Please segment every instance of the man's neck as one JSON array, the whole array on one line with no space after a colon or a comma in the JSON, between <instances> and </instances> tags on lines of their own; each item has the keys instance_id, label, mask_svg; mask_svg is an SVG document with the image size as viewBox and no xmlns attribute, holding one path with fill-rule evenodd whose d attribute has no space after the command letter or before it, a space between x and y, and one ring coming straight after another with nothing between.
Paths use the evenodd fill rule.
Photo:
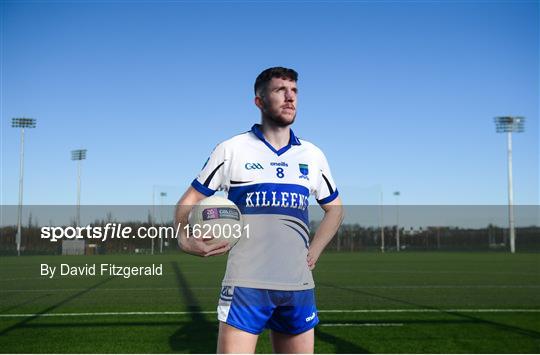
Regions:
<instances>
[{"instance_id":1,"label":"man's neck","mask_svg":"<svg viewBox=\"0 0 540 355\"><path fill-rule=\"evenodd\" d=\"M271 123L265 120L262 120L261 128L261 132L262 132L267 142L271 145L277 150L278 150L288 145L290 141L290 126L278 126Z\"/></svg>"}]
</instances>

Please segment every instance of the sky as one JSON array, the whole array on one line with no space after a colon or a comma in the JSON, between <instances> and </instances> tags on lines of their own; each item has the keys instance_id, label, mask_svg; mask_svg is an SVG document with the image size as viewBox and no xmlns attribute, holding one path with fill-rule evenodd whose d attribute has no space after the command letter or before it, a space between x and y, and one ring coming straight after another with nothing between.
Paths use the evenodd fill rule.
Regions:
<instances>
[{"instance_id":1,"label":"sky","mask_svg":"<svg viewBox=\"0 0 540 355\"><path fill-rule=\"evenodd\" d=\"M397 202L392 192L400 190L399 205L503 205L508 202L506 136L495 132L493 117L501 115L526 116L526 132L513 135L514 203L528 205L539 203L539 1L414 1L281 2L267 1L1 1L0 122L0 205L18 203L19 153L20 132L10 126L12 117L36 117L37 128L25 131L24 203L34 205L64 205L76 203L77 164L69 159L71 149L87 148L87 159L82 164L82 205L151 205L154 191L168 191L167 203L175 203L199 171L215 144L247 130L261 118L253 102L253 82L261 71L272 66L287 66L299 71L298 115L293 128L296 135L319 146L325 152L344 204L379 204L381 191L385 205Z\"/></svg>"}]
</instances>

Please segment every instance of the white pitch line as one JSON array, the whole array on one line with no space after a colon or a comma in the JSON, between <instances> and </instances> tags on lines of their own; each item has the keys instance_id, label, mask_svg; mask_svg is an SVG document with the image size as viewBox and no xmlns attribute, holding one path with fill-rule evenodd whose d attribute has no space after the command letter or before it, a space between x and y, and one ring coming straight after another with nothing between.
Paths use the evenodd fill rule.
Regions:
<instances>
[{"instance_id":1,"label":"white pitch line","mask_svg":"<svg viewBox=\"0 0 540 355\"><path fill-rule=\"evenodd\" d=\"M469 274L473 275L475 274L498 275L525 275L536 276L539 274L532 272L527 272L485 271L481 271L441 270L428 271L412 270L371 270L365 269L363 270L320 270L319 273L330 274L337 273L341 274L348 273L352 273L356 274L363 273L370 274L374 273L403 274L453 274L457 275L462 274Z\"/></svg>"},{"instance_id":2,"label":"white pitch line","mask_svg":"<svg viewBox=\"0 0 540 355\"><path fill-rule=\"evenodd\" d=\"M356 310L319 310L318 313L449 313L453 312L472 313L540 313L540 309L383 309L361 310ZM95 316L122 316L145 315L180 315L203 314L215 314L217 311L158 311L154 312L151 311L147 312L91 312L69 313L47 313L41 314L37 313L13 314L0 314L0 318L31 317L72 317Z\"/></svg>"},{"instance_id":3,"label":"white pitch line","mask_svg":"<svg viewBox=\"0 0 540 355\"><path fill-rule=\"evenodd\" d=\"M320 323L319 326L324 327L395 327L402 326L405 324L401 323Z\"/></svg>"},{"instance_id":4,"label":"white pitch line","mask_svg":"<svg viewBox=\"0 0 540 355\"><path fill-rule=\"evenodd\" d=\"M21 292L76 292L89 290L86 288L62 288L54 289L12 289L0 290L0 293ZM100 288L92 289L91 292L102 291L130 291L128 292L137 291L153 291L151 290L160 291L178 291L178 287L168 287L166 288ZM219 292L220 288L218 287L190 287L190 289L213 289Z\"/></svg>"},{"instance_id":5,"label":"white pitch line","mask_svg":"<svg viewBox=\"0 0 540 355\"><path fill-rule=\"evenodd\" d=\"M363 286L359 285L343 286L337 285L335 286L317 286L317 288L338 288L361 289L473 289L496 288L506 289L509 288L529 288L533 289L540 288L540 285L400 285Z\"/></svg>"},{"instance_id":6,"label":"white pitch line","mask_svg":"<svg viewBox=\"0 0 540 355\"><path fill-rule=\"evenodd\" d=\"M318 313L442 313L449 312L484 313L540 313L540 309L382 309L378 310L319 310Z\"/></svg>"},{"instance_id":7,"label":"white pitch line","mask_svg":"<svg viewBox=\"0 0 540 355\"><path fill-rule=\"evenodd\" d=\"M4 279L0 279L0 282L9 281L15 281L26 280L43 279L43 277L31 277L27 278L12 278Z\"/></svg>"},{"instance_id":8,"label":"white pitch line","mask_svg":"<svg viewBox=\"0 0 540 355\"><path fill-rule=\"evenodd\" d=\"M330 274L337 273L341 274L346 273L356 273L354 274L362 273L371 274L375 273L404 274L456 274L454 275L463 274L476 274L499 275L513 275L534 276L538 276L538 274L533 272L516 272L494 271L491 272L487 271L427 271L401 270L340 270L336 271L330 270L321 270L320 273L328 273ZM24 280L36 280L34 279L48 280L47 276L40 276L38 277L8 278L0 278L0 282ZM184 271L183 274L203 274L207 271L192 270L190 271ZM68 279L73 278L77 278L80 276L64 276ZM163 275L171 275L174 273L168 272L164 272Z\"/></svg>"},{"instance_id":9,"label":"white pitch line","mask_svg":"<svg viewBox=\"0 0 540 355\"><path fill-rule=\"evenodd\" d=\"M384 286L370 286L348 285L338 286L338 288L360 289L488 289L492 288L499 289L512 289L516 288L531 289L536 289L540 288L540 285L406 285ZM42 292L73 292L86 291L86 288L59 288L55 289L51 288L52 289L4 289L0 290L0 293L33 292L37 293ZM157 287L155 288L96 288L90 292L122 291L177 291L178 287ZM213 286L205 287L203 286L199 287L189 287L193 290L216 290L218 293L221 288ZM317 286L318 289L334 289L334 286Z\"/></svg>"},{"instance_id":10,"label":"white pitch line","mask_svg":"<svg viewBox=\"0 0 540 355\"><path fill-rule=\"evenodd\" d=\"M62 317L97 316L112 316L125 315L129 316L134 315L180 315L203 314L214 314L218 312L214 311L183 311L171 311L153 312L90 312L68 313L55 313L33 314L0 314L0 317Z\"/></svg>"}]
</instances>

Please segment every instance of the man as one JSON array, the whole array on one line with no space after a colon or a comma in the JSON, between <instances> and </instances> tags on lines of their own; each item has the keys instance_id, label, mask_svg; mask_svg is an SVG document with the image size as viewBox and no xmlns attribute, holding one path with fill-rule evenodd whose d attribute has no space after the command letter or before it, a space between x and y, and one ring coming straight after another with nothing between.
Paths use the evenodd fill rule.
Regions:
<instances>
[{"instance_id":1,"label":"man","mask_svg":"<svg viewBox=\"0 0 540 355\"><path fill-rule=\"evenodd\" d=\"M255 104L261 111L261 124L252 126L251 130L223 142L216 147L199 175L178 202L175 223L185 226L192 205L219 190L227 191L227 195L242 211L244 223L250 226L249 235L239 241L230 251L218 307L219 331L217 353L254 353L259 334L266 328L271 329L271 339L274 351L280 353L312 353L314 349L314 328L318 321L312 273L320 254L335 234L343 218L343 209L324 154L314 145L297 137L290 128L296 117L297 95L297 73L291 69L276 67L263 71L257 78L255 84ZM211 245L184 234L179 237L179 244L185 252L201 256L221 255L229 251L227 240ZM313 240L309 243L308 197L313 194L324 211L324 216Z\"/></svg>"}]
</instances>

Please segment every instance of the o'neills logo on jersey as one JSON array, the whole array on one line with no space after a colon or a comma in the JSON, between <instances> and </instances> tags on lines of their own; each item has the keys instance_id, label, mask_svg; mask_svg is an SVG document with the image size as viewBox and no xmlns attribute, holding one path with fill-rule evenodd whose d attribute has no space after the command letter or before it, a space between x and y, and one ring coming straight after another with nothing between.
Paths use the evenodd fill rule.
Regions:
<instances>
[{"instance_id":1,"label":"o'neills logo on jersey","mask_svg":"<svg viewBox=\"0 0 540 355\"><path fill-rule=\"evenodd\" d=\"M245 205L247 207L273 207L294 208L304 210L308 207L308 196L306 195L294 192L272 191L257 191L255 192L249 192L246 194Z\"/></svg>"},{"instance_id":2,"label":"o'neills logo on jersey","mask_svg":"<svg viewBox=\"0 0 540 355\"><path fill-rule=\"evenodd\" d=\"M285 162L271 162L270 165L273 166L284 167L288 167L288 164Z\"/></svg>"}]
</instances>

